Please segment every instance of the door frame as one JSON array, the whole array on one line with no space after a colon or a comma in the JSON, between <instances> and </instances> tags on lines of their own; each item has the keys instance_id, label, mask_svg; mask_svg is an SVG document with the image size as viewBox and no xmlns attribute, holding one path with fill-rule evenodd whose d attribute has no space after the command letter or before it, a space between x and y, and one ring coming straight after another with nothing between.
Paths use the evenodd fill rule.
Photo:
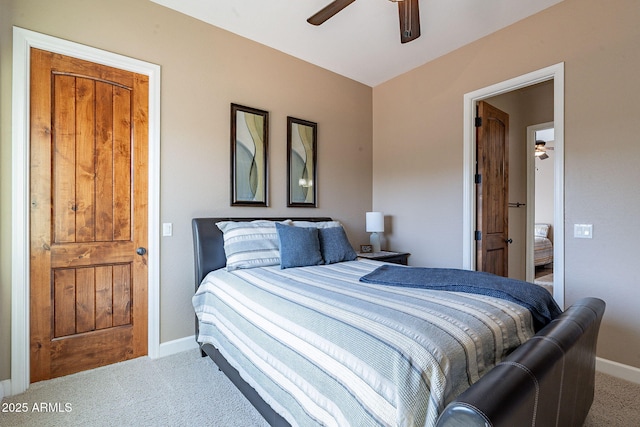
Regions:
<instances>
[{"instance_id":1,"label":"door frame","mask_svg":"<svg viewBox=\"0 0 640 427\"><path fill-rule=\"evenodd\" d=\"M152 358L158 357L160 341L159 318L159 234L160 144L160 66L146 62L35 32L18 27L13 27L12 126L12 272L11 337L11 394L15 395L24 392L30 384L29 353L30 340L29 313L29 267L29 180L30 136L29 132L30 90L30 48L37 48L148 76L149 80L148 155L149 166L148 191L148 356Z\"/></svg>"},{"instance_id":2,"label":"door frame","mask_svg":"<svg viewBox=\"0 0 640 427\"><path fill-rule=\"evenodd\" d=\"M464 94L463 120L463 269L476 270L475 253L475 242L474 237L476 204L474 186L475 162L475 106L478 101L546 81L554 80L554 100L555 154L554 209L554 285L554 298L560 307L564 307L564 127L564 62L538 70Z\"/></svg>"}]
</instances>

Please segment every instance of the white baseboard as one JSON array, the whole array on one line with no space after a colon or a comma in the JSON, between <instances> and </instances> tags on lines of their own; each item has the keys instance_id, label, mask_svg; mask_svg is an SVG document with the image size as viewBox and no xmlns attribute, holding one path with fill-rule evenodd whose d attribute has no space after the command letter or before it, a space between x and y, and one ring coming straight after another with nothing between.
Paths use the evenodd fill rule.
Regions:
<instances>
[{"instance_id":1,"label":"white baseboard","mask_svg":"<svg viewBox=\"0 0 640 427\"><path fill-rule=\"evenodd\" d=\"M6 396L11 396L11 381L9 378L8 380L4 380L0 381L0 402Z\"/></svg>"},{"instance_id":2,"label":"white baseboard","mask_svg":"<svg viewBox=\"0 0 640 427\"><path fill-rule=\"evenodd\" d=\"M168 356L182 352L198 348L198 344L195 339L194 335L190 336L167 342L160 344L158 352L158 358Z\"/></svg>"},{"instance_id":3,"label":"white baseboard","mask_svg":"<svg viewBox=\"0 0 640 427\"><path fill-rule=\"evenodd\" d=\"M640 384L640 369L632 366L626 365L613 361L596 357L596 370L603 373L635 383Z\"/></svg>"}]
</instances>

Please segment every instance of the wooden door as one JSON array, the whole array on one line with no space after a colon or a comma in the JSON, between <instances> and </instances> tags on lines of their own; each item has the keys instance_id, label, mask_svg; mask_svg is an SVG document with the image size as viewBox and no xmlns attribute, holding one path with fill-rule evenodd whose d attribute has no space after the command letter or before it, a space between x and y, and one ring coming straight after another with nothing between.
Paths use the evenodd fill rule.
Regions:
<instances>
[{"instance_id":1,"label":"wooden door","mask_svg":"<svg viewBox=\"0 0 640 427\"><path fill-rule=\"evenodd\" d=\"M30 363L31 383L137 357L147 354L147 258L145 254L147 242L148 77L36 49L32 49L30 85L30 179Z\"/></svg>"},{"instance_id":2,"label":"wooden door","mask_svg":"<svg viewBox=\"0 0 640 427\"><path fill-rule=\"evenodd\" d=\"M476 189L476 204L477 208L476 219L476 269L506 277L508 276L508 245L510 241L508 235L508 185L509 179L508 144L509 118L508 114L481 100L478 104L476 134L476 158L477 162Z\"/></svg>"}]
</instances>

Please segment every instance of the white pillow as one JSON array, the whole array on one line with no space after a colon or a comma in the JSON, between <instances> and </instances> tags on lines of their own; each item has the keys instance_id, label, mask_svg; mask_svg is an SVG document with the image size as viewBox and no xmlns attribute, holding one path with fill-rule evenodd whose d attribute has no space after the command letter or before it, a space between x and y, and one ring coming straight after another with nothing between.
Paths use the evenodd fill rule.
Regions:
<instances>
[{"instance_id":1,"label":"white pillow","mask_svg":"<svg viewBox=\"0 0 640 427\"><path fill-rule=\"evenodd\" d=\"M549 230L550 228L550 224L535 224L534 231L534 235L537 237L548 237Z\"/></svg>"},{"instance_id":2,"label":"white pillow","mask_svg":"<svg viewBox=\"0 0 640 427\"><path fill-rule=\"evenodd\" d=\"M280 265L280 256L278 236L274 221L264 220L258 220L249 222L229 221L224 221L216 223L219 229L223 232L224 248L227 260L227 264L226 268L230 271L234 270L274 265Z\"/></svg>"}]
</instances>

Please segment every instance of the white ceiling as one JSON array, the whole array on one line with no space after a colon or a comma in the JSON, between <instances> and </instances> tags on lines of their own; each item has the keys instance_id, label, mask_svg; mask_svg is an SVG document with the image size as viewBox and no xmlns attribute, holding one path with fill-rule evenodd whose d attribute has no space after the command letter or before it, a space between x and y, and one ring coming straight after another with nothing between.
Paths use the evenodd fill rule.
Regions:
<instances>
[{"instance_id":1,"label":"white ceiling","mask_svg":"<svg viewBox=\"0 0 640 427\"><path fill-rule=\"evenodd\" d=\"M397 5L387 0L357 0L320 26L309 25L305 20L333 0L151 0L154 2L273 48L373 87L405 72L560 2L561 0L420 0L421 36L412 42L401 44L399 38L399 22Z\"/></svg>"}]
</instances>

